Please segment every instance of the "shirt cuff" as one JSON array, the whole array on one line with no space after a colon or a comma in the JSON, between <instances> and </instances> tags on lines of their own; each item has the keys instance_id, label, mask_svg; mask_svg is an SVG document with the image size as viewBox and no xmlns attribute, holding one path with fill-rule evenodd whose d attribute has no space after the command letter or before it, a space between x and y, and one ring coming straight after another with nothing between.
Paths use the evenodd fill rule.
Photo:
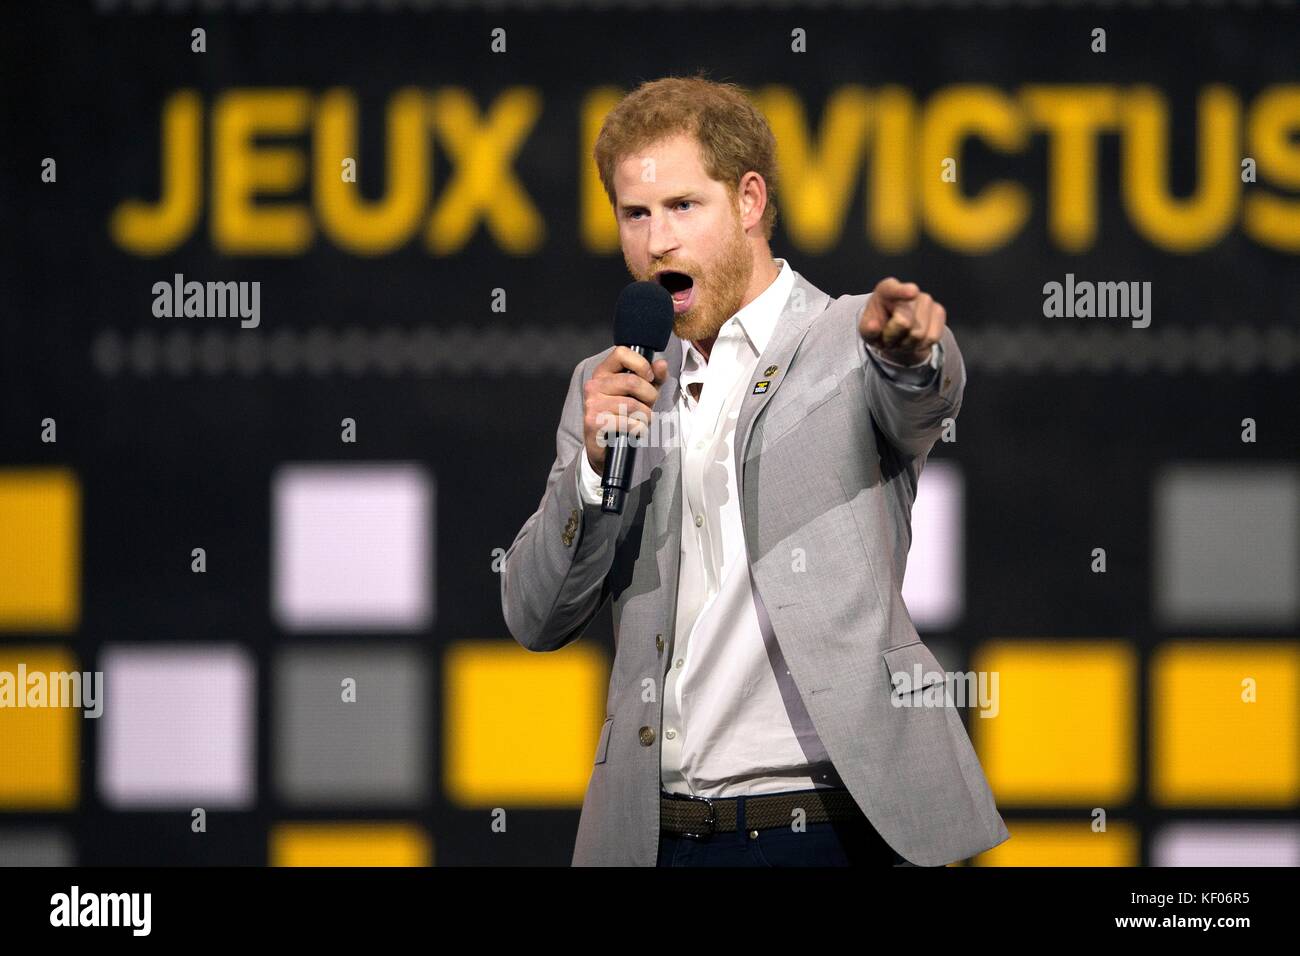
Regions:
<instances>
[{"instance_id":1,"label":"shirt cuff","mask_svg":"<svg viewBox=\"0 0 1300 956\"><path fill-rule=\"evenodd\" d=\"M603 501L602 477L590 464L584 447L578 451L581 459L577 479L579 496L587 504L599 504Z\"/></svg>"},{"instance_id":2,"label":"shirt cuff","mask_svg":"<svg viewBox=\"0 0 1300 956\"><path fill-rule=\"evenodd\" d=\"M916 386L923 386L934 378L942 360L942 344L937 342L932 345L930 354L927 359L913 365L905 366L887 358L873 345L867 342L867 349L884 375L892 380Z\"/></svg>"}]
</instances>

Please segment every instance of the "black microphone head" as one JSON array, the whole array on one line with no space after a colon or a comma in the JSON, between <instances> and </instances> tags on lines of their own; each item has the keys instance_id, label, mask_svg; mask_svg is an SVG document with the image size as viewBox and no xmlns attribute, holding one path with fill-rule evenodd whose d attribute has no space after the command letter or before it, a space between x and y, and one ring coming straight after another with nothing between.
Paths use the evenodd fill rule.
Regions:
<instances>
[{"instance_id":1,"label":"black microphone head","mask_svg":"<svg viewBox=\"0 0 1300 956\"><path fill-rule=\"evenodd\" d=\"M665 350L673 328L674 310L671 295L661 284L651 281L637 281L626 286L621 292L616 303L614 327L614 341L616 345L639 346L659 353Z\"/></svg>"}]
</instances>

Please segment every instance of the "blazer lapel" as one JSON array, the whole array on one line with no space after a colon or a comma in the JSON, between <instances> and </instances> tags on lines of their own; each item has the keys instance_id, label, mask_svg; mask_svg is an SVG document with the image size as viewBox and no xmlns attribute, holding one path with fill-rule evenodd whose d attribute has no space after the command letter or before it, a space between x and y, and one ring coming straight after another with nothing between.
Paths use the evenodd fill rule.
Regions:
<instances>
[{"instance_id":1,"label":"blazer lapel","mask_svg":"<svg viewBox=\"0 0 1300 956\"><path fill-rule=\"evenodd\" d=\"M737 477L738 493L743 499L744 469L747 448L754 421L783 382L791 361L814 319L829 303L830 297L807 281L796 271L794 275L794 286L766 347L756 363L755 372L743 396L736 427L735 454L735 473ZM762 381L768 383L760 392L754 393ZM777 366L772 374L765 373L770 366Z\"/></svg>"}]
</instances>

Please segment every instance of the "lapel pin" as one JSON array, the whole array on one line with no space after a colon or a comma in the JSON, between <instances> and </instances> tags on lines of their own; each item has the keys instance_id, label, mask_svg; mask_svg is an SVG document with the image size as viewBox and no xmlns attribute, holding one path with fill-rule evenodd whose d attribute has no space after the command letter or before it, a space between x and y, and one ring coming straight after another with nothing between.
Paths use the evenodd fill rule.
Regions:
<instances>
[{"instance_id":1,"label":"lapel pin","mask_svg":"<svg viewBox=\"0 0 1300 956\"><path fill-rule=\"evenodd\" d=\"M767 376L771 376L775 374L778 370L778 365L771 365L765 370L764 374Z\"/></svg>"},{"instance_id":2,"label":"lapel pin","mask_svg":"<svg viewBox=\"0 0 1300 956\"><path fill-rule=\"evenodd\" d=\"M766 392L770 383L768 380L762 380L755 384L752 394L761 394Z\"/></svg>"}]
</instances>

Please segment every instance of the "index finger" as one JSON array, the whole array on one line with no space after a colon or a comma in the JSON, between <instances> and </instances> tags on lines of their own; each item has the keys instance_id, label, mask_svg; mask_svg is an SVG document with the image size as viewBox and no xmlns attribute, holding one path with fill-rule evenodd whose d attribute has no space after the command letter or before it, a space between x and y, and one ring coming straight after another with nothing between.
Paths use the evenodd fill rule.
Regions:
<instances>
[{"instance_id":1,"label":"index finger","mask_svg":"<svg viewBox=\"0 0 1300 956\"><path fill-rule=\"evenodd\" d=\"M629 347L620 345L615 347L611 353L598 365L596 372L613 373L629 370L653 383L653 373L648 360Z\"/></svg>"},{"instance_id":2,"label":"index finger","mask_svg":"<svg viewBox=\"0 0 1300 956\"><path fill-rule=\"evenodd\" d=\"M890 276L880 281L875 289L875 293L882 298L891 301L901 301L915 298L919 293L919 287L916 283L899 281L896 277Z\"/></svg>"}]
</instances>

